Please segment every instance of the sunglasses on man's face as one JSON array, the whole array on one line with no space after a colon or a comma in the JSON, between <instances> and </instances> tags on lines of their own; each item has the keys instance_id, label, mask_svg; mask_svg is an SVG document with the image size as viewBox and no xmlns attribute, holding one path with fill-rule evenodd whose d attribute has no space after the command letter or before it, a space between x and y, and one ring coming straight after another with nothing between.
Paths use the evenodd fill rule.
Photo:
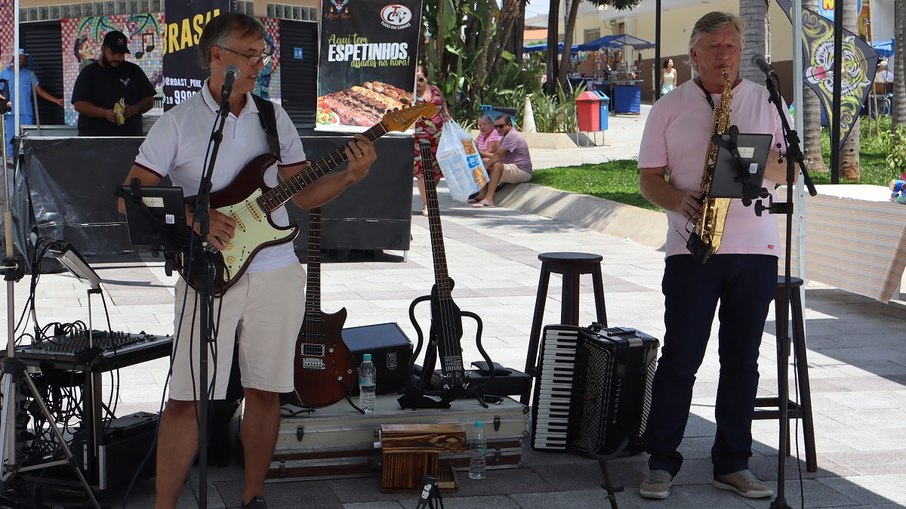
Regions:
<instances>
[{"instance_id":1,"label":"sunglasses on man's face","mask_svg":"<svg viewBox=\"0 0 906 509\"><path fill-rule=\"evenodd\" d=\"M494 124L494 128L497 129L501 129L507 126L504 124Z\"/></svg>"}]
</instances>

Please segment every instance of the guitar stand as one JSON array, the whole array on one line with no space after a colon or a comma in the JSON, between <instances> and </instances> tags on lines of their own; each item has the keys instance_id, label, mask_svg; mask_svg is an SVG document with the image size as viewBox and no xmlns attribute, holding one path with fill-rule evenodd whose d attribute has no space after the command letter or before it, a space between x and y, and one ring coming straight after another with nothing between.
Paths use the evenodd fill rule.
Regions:
<instances>
[{"instance_id":1,"label":"guitar stand","mask_svg":"<svg viewBox=\"0 0 906 509\"><path fill-rule=\"evenodd\" d=\"M414 299L409 308L410 319L415 326L417 334L417 345L411 357L409 368L409 381L403 395L397 399L401 409L420 409L424 408L439 409L447 409L451 406L450 402L461 396L474 396L479 404L484 408L490 408L481 391L492 382L495 376L495 369L494 365L481 343L481 335L483 328L483 323L478 315L469 311L460 311L461 315L474 319L477 325L476 338L477 347L488 366L488 376L486 381L479 386L466 388L455 391L445 387L440 390L429 390L430 380L434 370L436 344L429 343L425 356L425 361L421 374L419 387L414 381L415 377L414 372L415 361L420 353L424 344L422 331L417 324L414 311L417 304L431 300L431 296L424 296ZM430 396L439 396L441 400L436 400Z\"/></svg>"},{"instance_id":2,"label":"guitar stand","mask_svg":"<svg viewBox=\"0 0 906 509\"><path fill-rule=\"evenodd\" d=\"M426 475L424 477L424 486L419 499L416 509L423 509L427 508L432 509L444 509L441 493L437 485L436 478ZM438 504L435 508L434 502L436 500Z\"/></svg>"},{"instance_id":3,"label":"guitar stand","mask_svg":"<svg viewBox=\"0 0 906 509\"><path fill-rule=\"evenodd\" d=\"M595 453L590 454L597 459L602 473L603 481L601 486L607 493L607 498L610 503L611 509L618 509L615 493L624 491L623 486L614 487L609 474L608 463L611 460L621 456L624 451L631 441L626 437L613 453L606 455L602 455Z\"/></svg>"}]
</instances>

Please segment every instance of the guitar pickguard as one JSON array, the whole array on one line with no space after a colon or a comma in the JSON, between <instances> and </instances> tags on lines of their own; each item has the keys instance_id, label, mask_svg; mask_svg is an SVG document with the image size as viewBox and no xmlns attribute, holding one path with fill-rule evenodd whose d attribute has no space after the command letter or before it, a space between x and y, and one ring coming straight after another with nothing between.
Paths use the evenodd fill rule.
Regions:
<instances>
[{"instance_id":1,"label":"guitar pickguard","mask_svg":"<svg viewBox=\"0 0 906 509\"><path fill-rule=\"evenodd\" d=\"M216 210L232 218L237 224L233 239L220 252L223 260L225 271L224 278L229 281L238 275L258 250L267 245L284 242L295 236L297 230L293 228L281 229L272 225L266 212L259 207L256 201L262 193L262 189L257 189L242 201Z\"/></svg>"}]
</instances>

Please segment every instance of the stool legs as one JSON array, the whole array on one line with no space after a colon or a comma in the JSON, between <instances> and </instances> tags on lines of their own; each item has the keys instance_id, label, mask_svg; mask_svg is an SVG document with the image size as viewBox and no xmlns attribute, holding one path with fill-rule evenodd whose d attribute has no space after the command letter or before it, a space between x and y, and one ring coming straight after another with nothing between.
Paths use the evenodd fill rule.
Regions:
<instances>
[{"instance_id":1,"label":"stool legs","mask_svg":"<svg viewBox=\"0 0 906 509\"><path fill-rule=\"evenodd\" d=\"M538 256L542 262L538 288L530 335L525 367L525 373L533 377L538 375L537 367L544 314L551 272L561 274L562 278L561 307L561 324L578 326L580 314L580 275L591 274L593 279L595 305L597 322L607 326L601 266L602 256L584 253L543 253ZM528 405L531 392L531 386L521 395L520 402Z\"/></svg>"},{"instance_id":2,"label":"stool legs","mask_svg":"<svg viewBox=\"0 0 906 509\"><path fill-rule=\"evenodd\" d=\"M790 308L792 308L792 336L786 339L791 340L798 384L799 402L794 402L789 399L784 403L779 397L756 398L755 407L771 407L770 410L755 410L754 419L780 419L780 404L787 404L789 419L800 417L803 423L803 437L805 442L806 462L808 472L817 472L817 464L813 417L808 374L807 353L801 298L799 286L794 286L788 300L782 286L778 286L775 304L775 317L777 344L777 361L778 377L782 376L782 362L789 363L789 358L781 357L782 346L781 339L788 334L781 328L782 324L790 324ZM781 453L786 455L790 454L789 429L787 439L787 450Z\"/></svg>"},{"instance_id":3,"label":"stool legs","mask_svg":"<svg viewBox=\"0 0 906 509\"><path fill-rule=\"evenodd\" d=\"M562 300L561 307L561 324L578 324L579 318L579 294L580 276L578 273L569 275L564 274L562 280L562 291L561 296Z\"/></svg>"},{"instance_id":4,"label":"stool legs","mask_svg":"<svg viewBox=\"0 0 906 509\"><path fill-rule=\"evenodd\" d=\"M600 268L599 270L592 272L593 283L595 304L596 304L596 310L597 322L601 324L602 326L607 327L607 322L602 275Z\"/></svg>"},{"instance_id":5,"label":"stool legs","mask_svg":"<svg viewBox=\"0 0 906 509\"><path fill-rule=\"evenodd\" d=\"M538 352L545 305L550 277L550 273L544 263L542 263L531 330L524 372L534 378L537 373L536 369L538 357ZM529 402L531 389L530 387L521 395L520 402L526 406Z\"/></svg>"},{"instance_id":6,"label":"stool legs","mask_svg":"<svg viewBox=\"0 0 906 509\"><path fill-rule=\"evenodd\" d=\"M808 370L807 355L807 349L800 291L797 287L791 294L791 303L793 311L793 338L795 366L798 376L800 403L802 414L807 468L808 472L817 472L817 466L814 427Z\"/></svg>"}]
</instances>

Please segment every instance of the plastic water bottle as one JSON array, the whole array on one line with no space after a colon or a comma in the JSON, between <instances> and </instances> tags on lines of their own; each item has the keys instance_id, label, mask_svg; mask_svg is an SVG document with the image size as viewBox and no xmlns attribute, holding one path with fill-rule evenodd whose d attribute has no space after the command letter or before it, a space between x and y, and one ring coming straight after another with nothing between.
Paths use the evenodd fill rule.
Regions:
<instances>
[{"instance_id":1,"label":"plastic water bottle","mask_svg":"<svg viewBox=\"0 0 906 509\"><path fill-rule=\"evenodd\" d=\"M475 421L474 428L470 444L470 454L469 479L485 479L487 476L486 459L487 443L485 434L483 421Z\"/></svg>"},{"instance_id":2,"label":"plastic water bottle","mask_svg":"<svg viewBox=\"0 0 906 509\"><path fill-rule=\"evenodd\" d=\"M359 368L359 406L367 413L375 412L376 369L371 360L371 354L367 353L363 355L363 361Z\"/></svg>"}]
</instances>

